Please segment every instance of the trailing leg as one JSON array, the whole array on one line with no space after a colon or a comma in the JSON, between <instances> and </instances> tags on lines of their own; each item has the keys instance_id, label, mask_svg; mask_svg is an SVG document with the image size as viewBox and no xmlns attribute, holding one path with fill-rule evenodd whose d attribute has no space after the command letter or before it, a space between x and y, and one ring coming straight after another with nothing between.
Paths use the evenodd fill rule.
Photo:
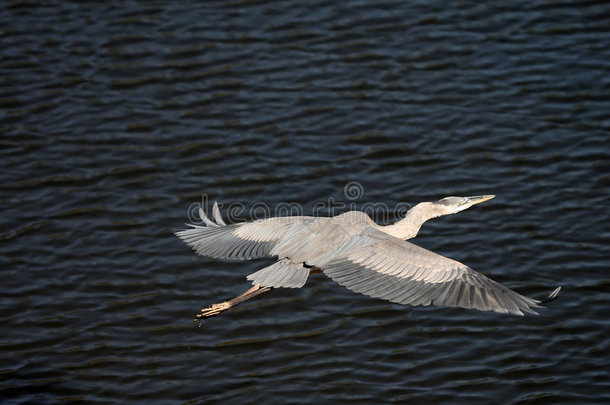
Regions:
<instances>
[{"instance_id":1,"label":"trailing leg","mask_svg":"<svg viewBox=\"0 0 610 405\"><path fill-rule=\"evenodd\" d=\"M245 301L255 297L263 293L271 290L271 287L263 287L259 284L257 284L251 288L238 296L230 300L219 303L213 304L212 306L202 309L200 313L196 315L196 320L208 318L215 316Z\"/></svg>"}]
</instances>

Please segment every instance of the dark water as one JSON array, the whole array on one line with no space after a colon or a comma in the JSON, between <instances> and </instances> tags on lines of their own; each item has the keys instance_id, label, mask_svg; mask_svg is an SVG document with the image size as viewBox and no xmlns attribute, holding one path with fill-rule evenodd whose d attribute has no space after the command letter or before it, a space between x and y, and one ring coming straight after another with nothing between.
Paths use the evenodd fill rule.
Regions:
<instances>
[{"instance_id":1,"label":"dark water","mask_svg":"<svg viewBox=\"0 0 610 405\"><path fill-rule=\"evenodd\" d=\"M329 2L130 2L102 3L5 1L0 5L1 213L0 255L0 402L54 403L72 400L90 403L283 404L370 403L609 403L610 204L610 7L604 2L534 1L512 2ZM199 326L191 320L202 306L238 294L249 286L244 277L270 261L238 263L198 258L172 234L187 220L187 209L204 194L225 203L239 201L249 210L257 204L301 203L307 213L331 197L340 202L414 203L452 195L498 194L498 198L459 214L426 223L416 243L461 261L520 292L536 297L562 284L563 294L537 317L514 317L455 309L405 307L351 293L318 274L301 290L275 290ZM353 201L345 198L342 187L351 180L364 185L364 195Z\"/></svg>"}]
</instances>

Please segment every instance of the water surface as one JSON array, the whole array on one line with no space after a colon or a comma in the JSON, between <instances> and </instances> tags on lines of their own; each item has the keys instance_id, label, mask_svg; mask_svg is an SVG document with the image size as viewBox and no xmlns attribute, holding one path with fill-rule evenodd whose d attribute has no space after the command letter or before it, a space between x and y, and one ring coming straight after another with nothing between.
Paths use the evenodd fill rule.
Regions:
<instances>
[{"instance_id":1,"label":"water surface","mask_svg":"<svg viewBox=\"0 0 610 405\"><path fill-rule=\"evenodd\" d=\"M402 403L609 403L609 215L610 7L602 2L364 2L162 2L93 4L7 1L0 8L0 107L1 111L0 164L0 304L1 334L0 397L3 403L52 403L72 400L90 403ZM269 259L242 263L199 258L172 234L187 220L188 209L205 194L210 201L241 202L247 211L257 204L299 203L308 214L319 202L410 204L451 195L497 194L495 199L457 215L427 222L416 241L420 245L463 262L519 292L537 297L562 284L563 294L537 317L513 317L457 309L405 307L354 294L318 274L301 290L275 290L198 326L191 319L202 306L236 295L248 287L245 276L270 263ZM349 181L359 181L365 193L353 201L342 192Z\"/></svg>"}]
</instances>

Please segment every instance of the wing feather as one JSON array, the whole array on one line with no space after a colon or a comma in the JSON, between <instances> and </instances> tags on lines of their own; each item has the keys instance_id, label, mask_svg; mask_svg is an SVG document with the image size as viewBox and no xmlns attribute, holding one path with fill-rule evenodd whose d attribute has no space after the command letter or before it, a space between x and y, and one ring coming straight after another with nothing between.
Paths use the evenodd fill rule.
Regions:
<instances>
[{"instance_id":1,"label":"wing feather","mask_svg":"<svg viewBox=\"0 0 610 405\"><path fill-rule=\"evenodd\" d=\"M217 224L221 226L226 226L226 224L222 218L218 205L219 204L215 201L213 205L213 209L212 214L213 212L213 217Z\"/></svg>"},{"instance_id":2,"label":"wing feather","mask_svg":"<svg viewBox=\"0 0 610 405\"><path fill-rule=\"evenodd\" d=\"M535 313L534 308L538 308L540 301L525 297L493 281L463 264L387 234L371 227L364 230L346 242L336 250L322 257L314 264L333 280L351 290L367 295L403 304L420 305L440 305L523 315L524 312Z\"/></svg>"},{"instance_id":3,"label":"wing feather","mask_svg":"<svg viewBox=\"0 0 610 405\"><path fill-rule=\"evenodd\" d=\"M300 288L306 283L310 270L302 265L293 263L288 259L284 259L247 276L247 279L251 281L253 285L259 284L264 287L272 287L277 288L281 287L286 288Z\"/></svg>"},{"instance_id":4,"label":"wing feather","mask_svg":"<svg viewBox=\"0 0 610 405\"><path fill-rule=\"evenodd\" d=\"M226 225L221 216L218 204L214 202L212 216L216 222L212 221L200 208L199 215L206 226L187 224L192 228L176 232L176 235L193 248L198 254L215 258L222 258L247 260L271 255L271 251L290 229L299 226L308 217L278 217L237 224ZM298 232L298 228L291 231Z\"/></svg>"}]
</instances>

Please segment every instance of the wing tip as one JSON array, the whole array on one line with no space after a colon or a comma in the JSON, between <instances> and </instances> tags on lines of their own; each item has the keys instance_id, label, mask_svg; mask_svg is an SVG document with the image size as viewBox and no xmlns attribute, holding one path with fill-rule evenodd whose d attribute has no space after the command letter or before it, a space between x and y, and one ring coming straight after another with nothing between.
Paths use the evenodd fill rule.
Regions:
<instances>
[{"instance_id":1,"label":"wing tip","mask_svg":"<svg viewBox=\"0 0 610 405\"><path fill-rule=\"evenodd\" d=\"M561 293L562 287L563 286L559 286L553 290L547 297L541 300L541 303L547 303L552 301L558 298L560 291Z\"/></svg>"},{"instance_id":2,"label":"wing tip","mask_svg":"<svg viewBox=\"0 0 610 405\"><path fill-rule=\"evenodd\" d=\"M212 216L214 220L209 219L209 218L200 206L198 212L199 216L201 220L205 225L204 226L190 223L184 223L189 229L175 231L174 235L184 240L184 237L189 236L192 231L204 229L209 229L223 227L227 226L220 213L219 205L216 200L213 205L212 212Z\"/></svg>"},{"instance_id":3,"label":"wing tip","mask_svg":"<svg viewBox=\"0 0 610 405\"><path fill-rule=\"evenodd\" d=\"M549 293L547 297L541 300L535 300L533 305L529 304L525 307L519 307L517 311L507 311L511 314L516 315L523 316L526 315L522 312L526 312L529 314L534 315L538 315L540 314L533 309L536 308L545 308L539 304L544 304L557 299L562 288L561 286L556 287L551 293Z\"/></svg>"}]
</instances>

